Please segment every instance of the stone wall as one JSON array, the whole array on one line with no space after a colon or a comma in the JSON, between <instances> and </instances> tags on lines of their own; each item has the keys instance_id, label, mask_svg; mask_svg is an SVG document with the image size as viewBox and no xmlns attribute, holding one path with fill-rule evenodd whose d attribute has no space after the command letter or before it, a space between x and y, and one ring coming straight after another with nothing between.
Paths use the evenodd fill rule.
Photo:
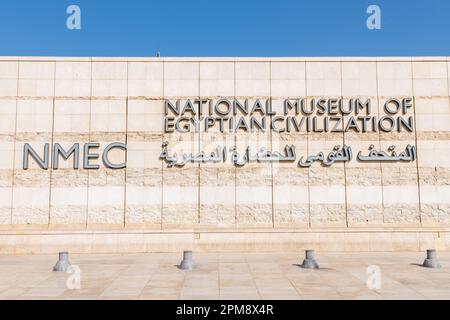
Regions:
<instances>
[{"instance_id":1,"label":"stone wall","mask_svg":"<svg viewBox=\"0 0 450 320\"><path fill-rule=\"evenodd\" d=\"M51 58L1 57L0 62L0 222L0 253L48 253L64 249L79 252L119 252L178 251L188 248L207 251L300 250L310 247L330 251L371 251L420 250L430 247L450 249L450 149L449 58L336 58L212 59L158 58L153 59ZM357 97L373 99L376 114L383 115L382 102L391 97L414 97L414 107L408 111L414 118L416 131L409 133L347 133L343 134L303 133L292 134L262 133L229 133L210 132L182 134L163 133L164 99L194 99L199 98L273 99L274 108L280 108L284 98ZM259 163L237 168L229 164L190 164L183 168L168 168L158 159L163 141L182 146L181 150L197 152L219 144L282 149L287 143L296 145L299 154L314 154L345 143L365 151L370 144L384 150L394 143L400 150L410 143L417 146L418 160L410 163L339 163L328 169L317 165L307 169L299 169L286 164ZM37 150L42 150L45 143L59 143L66 148L74 143L99 142L104 146L115 141L128 144L128 153L112 152L109 156L116 162L127 161L127 169L72 170L70 161L62 162L59 170L43 170L33 162L29 170L22 170L23 145L28 142Z\"/></svg>"}]
</instances>

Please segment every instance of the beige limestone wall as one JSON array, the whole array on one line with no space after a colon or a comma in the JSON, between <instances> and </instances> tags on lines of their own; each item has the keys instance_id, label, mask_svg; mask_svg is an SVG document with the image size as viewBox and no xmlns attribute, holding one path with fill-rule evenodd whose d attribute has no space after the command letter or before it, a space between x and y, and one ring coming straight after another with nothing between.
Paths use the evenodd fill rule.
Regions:
<instances>
[{"instance_id":1,"label":"beige limestone wall","mask_svg":"<svg viewBox=\"0 0 450 320\"><path fill-rule=\"evenodd\" d=\"M450 249L450 103L449 58L235 58L44 58L0 57L0 239L0 253L39 253L65 249L82 252L108 252L179 251L189 247L206 251L299 250L310 247L331 251L370 251L421 250L428 247ZM280 111L285 98L370 98L374 104L373 115L384 115L382 102L391 97L414 97L414 107L407 112L414 117L416 131L412 133L347 133L343 134L299 133L221 133L217 131L183 134L163 133L164 99L194 99L209 98L273 99L274 110ZM184 168L168 168L158 159L163 140L171 143L179 154L213 149L217 145L282 150L286 144L294 144L298 154L305 155L330 150L336 145L349 144L356 150L366 150L371 143L383 151L393 144L400 150L411 144L417 146L418 160L411 163L340 163L328 168L317 165L305 170L281 163L259 163L237 168L229 164L189 164ZM74 143L99 142L103 146L115 141L126 143L129 152L111 151L110 158L116 162L127 161L127 169L73 170L71 161L60 161L61 169L42 170L32 161L30 170L22 170L23 144L28 143L42 152L45 143L59 143L66 148Z\"/></svg>"}]
</instances>

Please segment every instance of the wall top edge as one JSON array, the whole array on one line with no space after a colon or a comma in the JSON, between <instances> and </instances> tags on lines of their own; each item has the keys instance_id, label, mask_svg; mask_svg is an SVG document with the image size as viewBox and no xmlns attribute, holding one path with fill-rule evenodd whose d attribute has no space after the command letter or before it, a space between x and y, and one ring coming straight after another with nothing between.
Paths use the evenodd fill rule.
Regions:
<instances>
[{"instance_id":1,"label":"wall top edge","mask_svg":"<svg viewBox=\"0 0 450 320\"><path fill-rule=\"evenodd\" d=\"M333 233L352 234L371 233L375 234L380 233L426 233L430 234L437 233L446 233L450 232L450 228L446 227L404 227L400 226L396 227L352 227L350 228L336 227L327 228L323 227L318 227L298 229L285 229L281 228L275 229L266 228L258 229L250 228L209 230L195 229L184 230L176 229L164 229L160 230L142 229L120 229L115 226L107 225L102 229L85 229L81 230L67 228L59 229L32 229L34 228L26 229L15 228L11 229L0 229L0 236L16 236L39 235L90 235L127 234L129 235L136 234L140 235L145 234L181 234L192 235L193 232L207 234L237 234L241 233L260 234L284 234Z\"/></svg>"},{"instance_id":2,"label":"wall top edge","mask_svg":"<svg viewBox=\"0 0 450 320\"><path fill-rule=\"evenodd\" d=\"M403 57L159 57L72 57L53 57L11 56L0 56L0 61L49 62L386 62L413 62L428 61L441 62L450 61L450 56L437 56L429 57L425 56Z\"/></svg>"}]
</instances>

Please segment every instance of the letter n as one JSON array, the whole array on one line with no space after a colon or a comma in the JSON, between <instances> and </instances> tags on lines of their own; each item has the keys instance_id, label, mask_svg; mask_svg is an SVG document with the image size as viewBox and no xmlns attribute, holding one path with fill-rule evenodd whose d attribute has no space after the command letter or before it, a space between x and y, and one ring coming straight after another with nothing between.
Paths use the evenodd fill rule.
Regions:
<instances>
[{"instance_id":1,"label":"letter n","mask_svg":"<svg viewBox=\"0 0 450 320\"><path fill-rule=\"evenodd\" d=\"M39 156L35 150L27 143L24 145L23 162L23 169L28 171L29 167L29 158L30 156L34 159L41 169L49 170L49 144L47 143L45 144L44 149L44 155L43 159Z\"/></svg>"}]
</instances>

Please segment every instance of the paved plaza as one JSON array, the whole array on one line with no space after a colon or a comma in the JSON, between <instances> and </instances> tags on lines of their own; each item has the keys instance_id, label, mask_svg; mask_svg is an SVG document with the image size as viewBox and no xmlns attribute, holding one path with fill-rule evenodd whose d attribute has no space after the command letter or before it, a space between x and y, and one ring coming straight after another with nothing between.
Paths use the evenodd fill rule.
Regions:
<instances>
[{"instance_id":1,"label":"paved plaza","mask_svg":"<svg viewBox=\"0 0 450 320\"><path fill-rule=\"evenodd\" d=\"M193 253L197 268L193 271L181 271L176 266L182 258L182 254L167 253L111 255L70 255L71 264L80 268L81 289L69 290L67 283L77 283L72 281L74 274L51 272L58 256L0 256L0 299L181 299L333 299L450 299L450 252L439 252L438 256L442 269L428 269L420 266L424 259L426 253L323 253L317 252L317 259L321 266L321 270L306 270L299 267L302 262L303 254L282 253L276 254L220 253ZM378 291L368 289L366 283L369 276L366 269L372 265L379 266L381 273L381 287Z\"/></svg>"}]
</instances>

